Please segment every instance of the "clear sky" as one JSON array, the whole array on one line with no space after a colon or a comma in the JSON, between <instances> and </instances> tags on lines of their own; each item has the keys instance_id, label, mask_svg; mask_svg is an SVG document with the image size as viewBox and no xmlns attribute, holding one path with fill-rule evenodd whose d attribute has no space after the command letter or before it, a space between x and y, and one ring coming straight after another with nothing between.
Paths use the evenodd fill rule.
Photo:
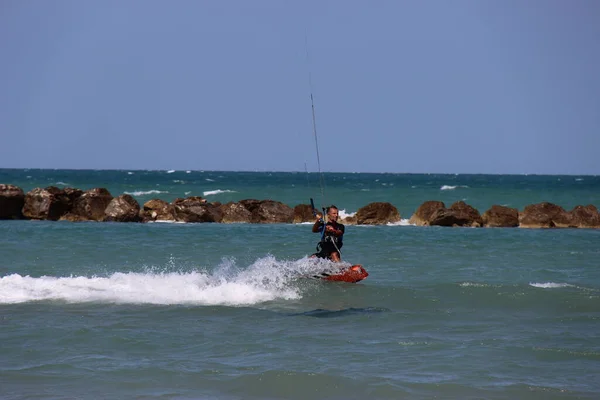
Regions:
<instances>
[{"instance_id":1,"label":"clear sky","mask_svg":"<svg viewBox=\"0 0 600 400\"><path fill-rule=\"evenodd\" d=\"M280 171L318 171L312 124L310 93L314 95L321 167L323 171L364 172L600 174L600 0L347 1L252 1L52 0L1 0L0 5L0 168L152 169Z\"/></svg>"}]
</instances>

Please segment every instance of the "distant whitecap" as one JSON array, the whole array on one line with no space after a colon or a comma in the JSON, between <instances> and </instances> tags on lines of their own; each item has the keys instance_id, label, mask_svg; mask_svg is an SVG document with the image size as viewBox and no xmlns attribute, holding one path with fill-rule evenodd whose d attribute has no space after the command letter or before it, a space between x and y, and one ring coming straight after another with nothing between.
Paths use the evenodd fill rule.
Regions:
<instances>
[{"instance_id":1,"label":"distant whitecap","mask_svg":"<svg viewBox=\"0 0 600 400\"><path fill-rule=\"evenodd\" d=\"M473 282L464 282L459 285L462 287L487 287L491 286L489 284Z\"/></svg>"},{"instance_id":2,"label":"distant whitecap","mask_svg":"<svg viewBox=\"0 0 600 400\"><path fill-rule=\"evenodd\" d=\"M442 190L454 190L458 188L469 188L469 186L463 185L454 185L456 186L450 185L444 185L439 189Z\"/></svg>"},{"instance_id":3,"label":"distant whitecap","mask_svg":"<svg viewBox=\"0 0 600 400\"><path fill-rule=\"evenodd\" d=\"M175 170L169 170L166 172L170 174L175 172Z\"/></svg>"},{"instance_id":4,"label":"distant whitecap","mask_svg":"<svg viewBox=\"0 0 600 400\"><path fill-rule=\"evenodd\" d=\"M222 190L216 189L218 190L207 191L203 192L203 196L216 195L216 194L229 193L235 193L235 191L229 190Z\"/></svg>"},{"instance_id":5,"label":"distant whitecap","mask_svg":"<svg viewBox=\"0 0 600 400\"><path fill-rule=\"evenodd\" d=\"M541 288L549 289L553 288L557 288L572 287L573 285L565 283L564 283L545 282L547 283L529 283L529 285L534 287Z\"/></svg>"},{"instance_id":6,"label":"distant whitecap","mask_svg":"<svg viewBox=\"0 0 600 400\"><path fill-rule=\"evenodd\" d=\"M148 191L140 191L128 192L124 192L124 194L128 194L134 196L141 196L153 194L169 193L168 191L150 190Z\"/></svg>"}]
</instances>

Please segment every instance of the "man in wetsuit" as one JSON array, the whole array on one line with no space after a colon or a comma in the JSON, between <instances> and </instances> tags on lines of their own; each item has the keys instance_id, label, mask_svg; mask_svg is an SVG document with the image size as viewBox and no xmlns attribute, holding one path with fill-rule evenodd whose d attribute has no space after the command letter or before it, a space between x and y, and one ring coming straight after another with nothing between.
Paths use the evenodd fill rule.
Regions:
<instances>
[{"instance_id":1,"label":"man in wetsuit","mask_svg":"<svg viewBox=\"0 0 600 400\"><path fill-rule=\"evenodd\" d=\"M327 210L327 222L325 225L321 214L317 214L317 219L312 228L312 232L322 234L320 243L317 246L317 253L312 255L321 258L327 258L334 262L341 262L341 255L340 250L343 245L343 237L345 230L344 225L336 222L339 216L339 211L337 207L332 204Z\"/></svg>"}]
</instances>

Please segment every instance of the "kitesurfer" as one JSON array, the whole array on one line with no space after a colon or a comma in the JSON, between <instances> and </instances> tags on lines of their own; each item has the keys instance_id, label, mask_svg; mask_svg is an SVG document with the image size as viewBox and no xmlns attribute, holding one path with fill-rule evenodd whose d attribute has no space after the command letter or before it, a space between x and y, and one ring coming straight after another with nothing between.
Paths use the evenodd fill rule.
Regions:
<instances>
[{"instance_id":1,"label":"kitesurfer","mask_svg":"<svg viewBox=\"0 0 600 400\"><path fill-rule=\"evenodd\" d=\"M317 253L312 255L317 257L329 259L334 262L341 262L341 254L340 250L343 245L343 237L345 230L345 228L343 224L337 222L339 215L339 211L337 207L332 205L327 208L327 223L324 222L322 214L316 213L317 220L315 222L312 228L312 233L321 233L321 240L317 245Z\"/></svg>"}]
</instances>

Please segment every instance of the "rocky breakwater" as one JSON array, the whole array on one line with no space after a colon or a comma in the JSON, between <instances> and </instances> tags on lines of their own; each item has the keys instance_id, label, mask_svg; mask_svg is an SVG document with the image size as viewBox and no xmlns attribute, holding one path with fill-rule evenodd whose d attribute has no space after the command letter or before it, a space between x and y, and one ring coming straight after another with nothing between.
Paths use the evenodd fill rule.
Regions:
<instances>
[{"instance_id":1,"label":"rocky breakwater","mask_svg":"<svg viewBox=\"0 0 600 400\"><path fill-rule=\"evenodd\" d=\"M443 202L437 201L425 201L416 211L408 222L418 226L482 227L510 227L533 228L600 228L600 214L594 205L576 206L570 212L557 205L545 202L526 206L522 212L514 208L498 205L494 205L481 215L478 210L462 201L458 201L447 208Z\"/></svg>"},{"instance_id":2,"label":"rocky breakwater","mask_svg":"<svg viewBox=\"0 0 600 400\"><path fill-rule=\"evenodd\" d=\"M223 204L216 202L207 202L205 198L194 196L176 199L170 203L160 199L151 199L141 206L132 196L125 194L115 197L105 188L96 188L85 191L73 188L60 189L56 187L36 188L25 194L21 188L12 185L0 184L0 219L19 219L65 221L154 222L219 223L291 223L314 222L311 206L304 204L298 205L293 208L278 201L249 199ZM372 203L360 209L354 216L342 221L347 224L386 224L400 221L400 215L397 209L389 203Z\"/></svg>"},{"instance_id":3,"label":"rocky breakwater","mask_svg":"<svg viewBox=\"0 0 600 400\"><path fill-rule=\"evenodd\" d=\"M141 206L132 196L125 194L115 197L105 188L96 188L85 191L74 188L60 189L56 187L36 188L27 193L15 185L0 184L0 219L14 219L87 221L139 222L233 223L293 223L314 222L311 205L302 204L291 207L278 201L249 199L223 204L195 196L176 199L170 203L159 199L151 199ZM576 206L570 212L557 205L546 202L526 206L523 211L495 204L481 215L478 210L462 201L455 202L448 209L442 201L425 201L411 217L408 223L419 226L479 227L562 228L600 228L600 214L594 205ZM389 202L375 202L362 207L352 216L344 218L340 222L349 225L381 225L400 222L401 217L396 207Z\"/></svg>"}]
</instances>

